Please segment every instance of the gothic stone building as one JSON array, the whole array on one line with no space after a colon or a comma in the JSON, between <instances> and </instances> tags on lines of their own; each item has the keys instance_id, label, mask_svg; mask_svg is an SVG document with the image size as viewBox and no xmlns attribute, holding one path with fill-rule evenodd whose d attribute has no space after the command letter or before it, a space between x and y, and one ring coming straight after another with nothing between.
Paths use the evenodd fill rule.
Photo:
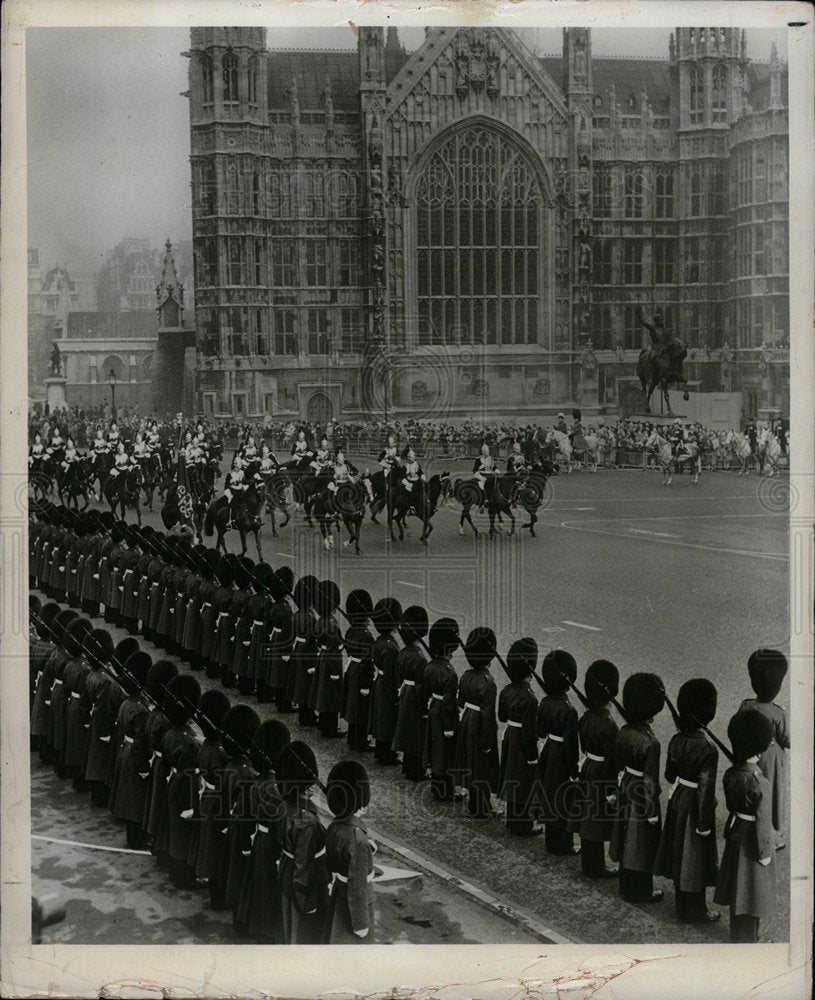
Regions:
<instances>
[{"instance_id":1,"label":"gothic stone building","mask_svg":"<svg viewBox=\"0 0 815 1000\"><path fill-rule=\"evenodd\" d=\"M561 57L536 55L533 32L500 28L428 28L422 46L406 54L394 28L360 27L357 51L268 51L266 29L211 27L191 30L189 78L198 407L206 414L232 418L263 414L352 419L390 414L430 417L528 415L529 420L575 403L590 413L615 412L628 392L643 332L637 321L637 303L659 308L699 361L689 366L699 388L753 390L753 407L784 408L784 356L758 346L788 342L787 179L788 156L786 71L773 51L769 65L746 60L744 31L727 28L679 28L671 38L666 60L593 58L589 29L564 29ZM743 384L733 386L730 356Z\"/></svg>"}]
</instances>

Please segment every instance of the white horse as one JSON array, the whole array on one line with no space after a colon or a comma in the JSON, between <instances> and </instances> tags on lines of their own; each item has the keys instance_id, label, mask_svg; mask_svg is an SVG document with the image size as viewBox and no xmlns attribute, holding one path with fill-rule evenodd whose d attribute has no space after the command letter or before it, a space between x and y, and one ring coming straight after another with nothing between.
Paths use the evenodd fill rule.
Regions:
<instances>
[{"instance_id":1,"label":"white horse","mask_svg":"<svg viewBox=\"0 0 815 1000\"><path fill-rule=\"evenodd\" d=\"M745 435L730 430L726 439L726 443L740 464L739 472L739 476L745 475L749 475L749 461L751 457L751 450L749 441Z\"/></svg>"},{"instance_id":2,"label":"white horse","mask_svg":"<svg viewBox=\"0 0 815 1000\"><path fill-rule=\"evenodd\" d=\"M604 462L605 441L591 429L583 436L586 446L585 456L587 467L592 472L596 472L600 464Z\"/></svg>"},{"instance_id":3,"label":"white horse","mask_svg":"<svg viewBox=\"0 0 815 1000\"><path fill-rule=\"evenodd\" d=\"M776 436L769 428L765 427L760 433L758 437L758 449L759 461L762 466L766 463L769 467L768 476L772 476L779 470L782 453L780 444Z\"/></svg>"},{"instance_id":4,"label":"white horse","mask_svg":"<svg viewBox=\"0 0 815 1000\"><path fill-rule=\"evenodd\" d=\"M662 485L670 486L672 482L673 466L674 460L670 442L660 434L658 428L654 427L646 442L646 449L652 450L656 451L660 468L663 474L663 478Z\"/></svg>"},{"instance_id":5,"label":"white horse","mask_svg":"<svg viewBox=\"0 0 815 1000\"><path fill-rule=\"evenodd\" d=\"M554 443L559 456L566 465L568 474L572 472L572 460L573 450L571 442L567 434L553 428L547 433L546 440L546 444Z\"/></svg>"},{"instance_id":6,"label":"white horse","mask_svg":"<svg viewBox=\"0 0 815 1000\"><path fill-rule=\"evenodd\" d=\"M684 443L682 451L675 456L675 464L688 463L688 467L692 475L692 484L697 486L702 468L701 449L697 442L692 441Z\"/></svg>"}]
</instances>

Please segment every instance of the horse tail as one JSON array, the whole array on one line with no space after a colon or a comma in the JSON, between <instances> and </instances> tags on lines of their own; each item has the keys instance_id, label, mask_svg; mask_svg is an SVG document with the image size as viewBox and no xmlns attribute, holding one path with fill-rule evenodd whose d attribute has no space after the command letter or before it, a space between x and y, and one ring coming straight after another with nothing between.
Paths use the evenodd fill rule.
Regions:
<instances>
[{"instance_id":1,"label":"horse tail","mask_svg":"<svg viewBox=\"0 0 815 1000\"><path fill-rule=\"evenodd\" d=\"M212 505L209 505L207 509L204 522L204 533L206 537L212 537L214 530L214 515Z\"/></svg>"}]
</instances>

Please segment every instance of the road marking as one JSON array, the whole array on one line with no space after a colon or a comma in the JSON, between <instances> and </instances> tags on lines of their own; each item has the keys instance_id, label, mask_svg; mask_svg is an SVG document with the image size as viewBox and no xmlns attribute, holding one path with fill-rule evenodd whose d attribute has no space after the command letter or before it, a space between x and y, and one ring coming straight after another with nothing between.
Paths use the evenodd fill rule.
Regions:
<instances>
[{"instance_id":1,"label":"road marking","mask_svg":"<svg viewBox=\"0 0 815 1000\"><path fill-rule=\"evenodd\" d=\"M425 584L417 584L405 581L398 581L398 580L394 582L398 585L402 585L418 589L425 589Z\"/></svg>"},{"instance_id":2,"label":"road marking","mask_svg":"<svg viewBox=\"0 0 815 1000\"><path fill-rule=\"evenodd\" d=\"M102 846L69 840L67 840L32 834L30 839L70 846L100 851L150 856L151 852L146 851L123 848Z\"/></svg>"},{"instance_id":3,"label":"road marking","mask_svg":"<svg viewBox=\"0 0 815 1000\"><path fill-rule=\"evenodd\" d=\"M538 630L544 633L552 633L565 632L566 630L560 626L552 626L548 627L544 627Z\"/></svg>"},{"instance_id":4,"label":"road marking","mask_svg":"<svg viewBox=\"0 0 815 1000\"><path fill-rule=\"evenodd\" d=\"M294 555L291 553L280 552L276 552L275 554L286 558L294 558Z\"/></svg>"},{"instance_id":5,"label":"road marking","mask_svg":"<svg viewBox=\"0 0 815 1000\"><path fill-rule=\"evenodd\" d=\"M602 631L602 628L592 626L579 623L573 621L565 620L561 620L563 624L569 625L583 629L593 631Z\"/></svg>"},{"instance_id":6,"label":"road marking","mask_svg":"<svg viewBox=\"0 0 815 1000\"><path fill-rule=\"evenodd\" d=\"M650 531L646 529L627 528L627 530L632 533L663 538L677 538L681 536L660 532Z\"/></svg>"}]
</instances>

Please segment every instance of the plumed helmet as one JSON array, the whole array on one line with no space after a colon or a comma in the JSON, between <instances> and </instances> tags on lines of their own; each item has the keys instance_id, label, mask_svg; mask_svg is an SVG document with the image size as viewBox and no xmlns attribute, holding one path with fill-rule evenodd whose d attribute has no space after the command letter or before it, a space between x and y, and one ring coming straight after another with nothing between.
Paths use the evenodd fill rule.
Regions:
<instances>
[{"instance_id":1,"label":"plumed helmet","mask_svg":"<svg viewBox=\"0 0 815 1000\"><path fill-rule=\"evenodd\" d=\"M198 723L205 738L210 739L218 735L224 717L230 708L230 701L224 692L214 689L203 693L198 703L196 715Z\"/></svg>"},{"instance_id":2,"label":"plumed helmet","mask_svg":"<svg viewBox=\"0 0 815 1000\"><path fill-rule=\"evenodd\" d=\"M714 719L717 707L717 690L713 683L704 678L696 678L685 682L679 689L676 706L680 719L680 725L683 731L695 729L702 725L707 725Z\"/></svg>"},{"instance_id":3,"label":"plumed helmet","mask_svg":"<svg viewBox=\"0 0 815 1000\"><path fill-rule=\"evenodd\" d=\"M748 670L752 687L759 701L771 702L778 695L788 668L787 660L783 653L776 650L761 648L752 653L748 660Z\"/></svg>"},{"instance_id":4,"label":"plumed helmet","mask_svg":"<svg viewBox=\"0 0 815 1000\"><path fill-rule=\"evenodd\" d=\"M426 636L428 632L429 624L428 614L423 606L413 605L404 610L400 627L400 634L404 643L411 643Z\"/></svg>"},{"instance_id":5,"label":"plumed helmet","mask_svg":"<svg viewBox=\"0 0 815 1000\"><path fill-rule=\"evenodd\" d=\"M169 721L175 725L182 725L194 716L201 697L201 688L197 680L189 674L180 674L172 679L167 686L167 692L164 703L164 711Z\"/></svg>"},{"instance_id":6,"label":"plumed helmet","mask_svg":"<svg viewBox=\"0 0 815 1000\"><path fill-rule=\"evenodd\" d=\"M303 790L316 783L318 779L318 765L313 751L309 745L302 741L294 741L283 747L278 757L275 770L278 787L283 797L288 797L299 790Z\"/></svg>"},{"instance_id":7,"label":"plumed helmet","mask_svg":"<svg viewBox=\"0 0 815 1000\"><path fill-rule=\"evenodd\" d=\"M742 763L754 756L759 756L765 752L771 743L774 734L771 720L757 709L750 709L736 713L729 721L727 733L732 748L734 758L737 763Z\"/></svg>"},{"instance_id":8,"label":"plumed helmet","mask_svg":"<svg viewBox=\"0 0 815 1000\"><path fill-rule=\"evenodd\" d=\"M147 692L154 701L163 706L166 695L166 687L179 673L178 668L175 663L167 659L159 659L150 668L145 685Z\"/></svg>"},{"instance_id":9,"label":"plumed helmet","mask_svg":"<svg viewBox=\"0 0 815 1000\"><path fill-rule=\"evenodd\" d=\"M452 617L443 617L436 620L431 627L428 636L428 646L431 657L449 656L460 646L459 624Z\"/></svg>"},{"instance_id":10,"label":"plumed helmet","mask_svg":"<svg viewBox=\"0 0 815 1000\"><path fill-rule=\"evenodd\" d=\"M152 664L152 659L146 652L138 650L129 656L123 664L123 668L120 678L121 685L128 695L134 695L144 688L148 673Z\"/></svg>"},{"instance_id":11,"label":"plumed helmet","mask_svg":"<svg viewBox=\"0 0 815 1000\"><path fill-rule=\"evenodd\" d=\"M577 666L574 657L566 651L561 649L555 649L547 653L542 662L541 673L545 690L549 695L565 693L575 681L577 674Z\"/></svg>"},{"instance_id":12,"label":"plumed helmet","mask_svg":"<svg viewBox=\"0 0 815 1000\"><path fill-rule=\"evenodd\" d=\"M345 609L349 622L353 625L364 625L370 619L373 609L373 602L371 596L367 590L361 589L354 589L348 594L345 604Z\"/></svg>"},{"instance_id":13,"label":"plumed helmet","mask_svg":"<svg viewBox=\"0 0 815 1000\"><path fill-rule=\"evenodd\" d=\"M271 770L276 769L277 760L283 748L290 743L290 733L288 728L280 719L274 718L265 721L259 726L253 738L252 744L251 755L255 764L262 773L267 773Z\"/></svg>"},{"instance_id":14,"label":"plumed helmet","mask_svg":"<svg viewBox=\"0 0 815 1000\"><path fill-rule=\"evenodd\" d=\"M227 588L231 588L234 580L234 570L229 560L223 557L220 558L216 572L218 579L222 587Z\"/></svg>"},{"instance_id":15,"label":"plumed helmet","mask_svg":"<svg viewBox=\"0 0 815 1000\"><path fill-rule=\"evenodd\" d=\"M83 653L85 640L92 630L93 626L88 619L78 618L70 622L67 626L64 632L62 645L68 654L73 657L78 656Z\"/></svg>"},{"instance_id":16,"label":"plumed helmet","mask_svg":"<svg viewBox=\"0 0 815 1000\"><path fill-rule=\"evenodd\" d=\"M249 751L251 747L253 738L260 724L260 720L256 712L248 706L243 704L236 704L231 707L225 715L222 724L224 750L232 757Z\"/></svg>"},{"instance_id":17,"label":"plumed helmet","mask_svg":"<svg viewBox=\"0 0 815 1000\"><path fill-rule=\"evenodd\" d=\"M107 630L100 628L91 630L86 640L86 652L91 659L98 663L109 663L114 655L114 645L113 640L110 634Z\"/></svg>"},{"instance_id":18,"label":"plumed helmet","mask_svg":"<svg viewBox=\"0 0 815 1000\"><path fill-rule=\"evenodd\" d=\"M319 585L317 592L317 607L321 616L327 617L333 614L341 604L341 597L339 588L333 580L323 580Z\"/></svg>"},{"instance_id":19,"label":"plumed helmet","mask_svg":"<svg viewBox=\"0 0 815 1000\"><path fill-rule=\"evenodd\" d=\"M471 630L463 647L466 659L470 667L474 669L485 669L495 657L497 650L497 643L495 633L490 627L480 626Z\"/></svg>"},{"instance_id":20,"label":"plumed helmet","mask_svg":"<svg viewBox=\"0 0 815 1000\"><path fill-rule=\"evenodd\" d=\"M305 575L298 580L294 587L293 592L294 601L300 610L307 610L313 605L315 592L320 582L312 575Z\"/></svg>"},{"instance_id":21,"label":"plumed helmet","mask_svg":"<svg viewBox=\"0 0 815 1000\"><path fill-rule=\"evenodd\" d=\"M282 588L280 595L279 600L283 600L292 592L294 584L294 574L290 566L286 565L282 565L276 569L274 575L278 585Z\"/></svg>"},{"instance_id":22,"label":"plumed helmet","mask_svg":"<svg viewBox=\"0 0 815 1000\"><path fill-rule=\"evenodd\" d=\"M507 667L510 679L514 683L523 680L533 673L537 664L538 648L536 641L528 636L515 641L510 648L507 655Z\"/></svg>"},{"instance_id":23,"label":"plumed helmet","mask_svg":"<svg viewBox=\"0 0 815 1000\"><path fill-rule=\"evenodd\" d=\"M341 760L331 769L326 784L327 792L326 796L329 809L336 818L344 818L352 815L370 803L370 781L366 768L357 760Z\"/></svg>"},{"instance_id":24,"label":"plumed helmet","mask_svg":"<svg viewBox=\"0 0 815 1000\"><path fill-rule=\"evenodd\" d=\"M664 686L659 676L652 673L636 673L627 678L623 687L623 704L626 717L629 723L636 723L643 722L654 717L664 708L665 702Z\"/></svg>"},{"instance_id":25,"label":"plumed helmet","mask_svg":"<svg viewBox=\"0 0 815 1000\"><path fill-rule=\"evenodd\" d=\"M65 630L70 622L78 618L77 612L68 608L60 611L54 618L52 624L52 632L56 642L62 644L64 634Z\"/></svg>"},{"instance_id":26,"label":"plumed helmet","mask_svg":"<svg viewBox=\"0 0 815 1000\"><path fill-rule=\"evenodd\" d=\"M597 707L608 703L617 696L619 689L619 670L612 662L602 659L597 659L587 669L585 677L585 695L591 707Z\"/></svg>"},{"instance_id":27,"label":"plumed helmet","mask_svg":"<svg viewBox=\"0 0 815 1000\"><path fill-rule=\"evenodd\" d=\"M378 633L385 634L399 627L403 614L400 602L394 598L386 597L379 600L374 606L371 617L372 624Z\"/></svg>"}]
</instances>

